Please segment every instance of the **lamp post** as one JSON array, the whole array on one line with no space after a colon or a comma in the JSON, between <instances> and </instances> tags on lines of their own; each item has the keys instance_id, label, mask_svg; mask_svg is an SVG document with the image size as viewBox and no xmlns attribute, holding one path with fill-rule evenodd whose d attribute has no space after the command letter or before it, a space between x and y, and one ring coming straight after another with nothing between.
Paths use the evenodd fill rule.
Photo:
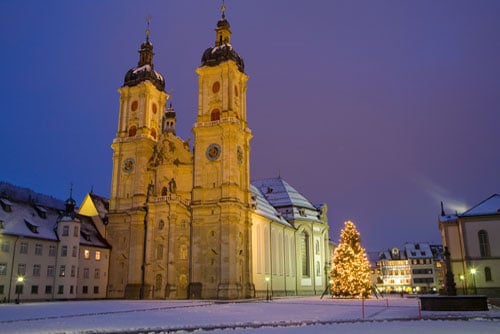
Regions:
<instances>
[{"instance_id":1,"label":"lamp post","mask_svg":"<svg viewBox=\"0 0 500 334\"><path fill-rule=\"evenodd\" d=\"M465 288L465 284L464 279L465 281L465 277L462 273L459 277L462 284L463 294L467 294Z\"/></svg>"},{"instance_id":2,"label":"lamp post","mask_svg":"<svg viewBox=\"0 0 500 334\"><path fill-rule=\"evenodd\" d=\"M265 277L266 285L266 301L269 301L270 300L269 289L269 283L270 279L269 277Z\"/></svg>"},{"instance_id":3,"label":"lamp post","mask_svg":"<svg viewBox=\"0 0 500 334\"><path fill-rule=\"evenodd\" d=\"M475 276L477 272L478 271L474 268L471 268L470 270L471 276L472 274L473 282L474 294L477 295L477 290Z\"/></svg>"},{"instance_id":4,"label":"lamp post","mask_svg":"<svg viewBox=\"0 0 500 334\"><path fill-rule=\"evenodd\" d=\"M24 277L22 276L18 276L16 282L17 282L16 287L16 291L17 295L16 304L19 304L20 302L20 294L22 291L24 281Z\"/></svg>"}]
</instances>

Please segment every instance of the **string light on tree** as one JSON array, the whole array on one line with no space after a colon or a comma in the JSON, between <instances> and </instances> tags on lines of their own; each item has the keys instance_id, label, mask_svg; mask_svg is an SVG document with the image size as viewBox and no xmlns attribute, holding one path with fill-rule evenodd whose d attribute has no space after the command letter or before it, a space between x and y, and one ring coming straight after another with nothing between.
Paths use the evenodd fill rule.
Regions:
<instances>
[{"instance_id":1,"label":"string light on tree","mask_svg":"<svg viewBox=\"0 0 500 334\"><path fill-rule=\"evenodd\" d=\"M370 276L370 266L367 258L365 249L361 245L361 240L360 235L355 226L351 221L344 222L344 229L341 231L339 243L333 254L332 261L332 269L330 274L332 282L331 287L331 292L333 296L342 297L367 297L370 293L371 289Z\"/></svg>"}]
</instances>

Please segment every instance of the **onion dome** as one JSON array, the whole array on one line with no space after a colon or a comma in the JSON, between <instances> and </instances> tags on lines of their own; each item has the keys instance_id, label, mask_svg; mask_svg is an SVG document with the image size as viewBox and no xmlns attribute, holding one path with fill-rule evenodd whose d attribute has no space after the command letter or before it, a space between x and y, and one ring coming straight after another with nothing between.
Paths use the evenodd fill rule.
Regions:
<instances>
[{"instance_id":1,"label":"onion dome","mask_svg":"<svg viewBox=\"0 0 500 334\"><path fill-rule=\"evenodd\" d=\"M139 50L140 58L137 66L129 70L126 74L124 80L124 86L135 86L145 81L149 81L154 84L157 89L161 91L165 91L165 81L163 76L158 72L154 70L153 58L154 54L153 50L153 46L149 39L149 21L148 23L148 28L146 31L146 40L141 45L141 49Z\"/></svg>"},{"instance_id":2,"label":"onion dome","mask_svg":"<svg viewBox=\"0 0 500 334\"><path fill-rule=\"evenodd\" d=\"M231 60L236 63L240 72L244 73L244 62L241 56L235 51L230 43L230 38L231 34L229 22L225 19L225 8L223 5L222 10L222 18L218 21L216 29L216 37L215 46L207 49L204 52L201 61L201 66L216 66L223 62Z\"/></svg>"}]
</instances>

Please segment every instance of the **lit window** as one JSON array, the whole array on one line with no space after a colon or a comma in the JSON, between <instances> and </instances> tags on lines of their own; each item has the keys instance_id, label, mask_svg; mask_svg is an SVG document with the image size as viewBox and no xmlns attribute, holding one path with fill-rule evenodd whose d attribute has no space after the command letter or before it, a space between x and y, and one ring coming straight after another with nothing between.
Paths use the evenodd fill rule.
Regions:
<instances>
[{"instance_id":1,"label":"lit window","mask_svg":"<svg viewBox=\"0 0 500 334\"><path fill-rule=\"evenodd\" d=\"M101 253L100 251L96 251L95 254L95 259L96 261L100 261L101 259Z\"/></svg>"},{"instance_id":2,"label":"lit window","mask_svg":"<svg viewBox=\"0 0 500 334\"><path fill-rule=\"evenodd\" d=\"M60 277L64 277L65 275L65 265L61 265L60 267L60 271L59 275Z\"/></svg>"},{"instance_id":3,"label":"lit window","mask_svg":"<svg viewBox=\"0 0 500 334\"><path fill-rule=\"evenodd\" d=\"M84 259L90 259L90 250L86 249L84 251Z\"/></svg>"}]
</instances>

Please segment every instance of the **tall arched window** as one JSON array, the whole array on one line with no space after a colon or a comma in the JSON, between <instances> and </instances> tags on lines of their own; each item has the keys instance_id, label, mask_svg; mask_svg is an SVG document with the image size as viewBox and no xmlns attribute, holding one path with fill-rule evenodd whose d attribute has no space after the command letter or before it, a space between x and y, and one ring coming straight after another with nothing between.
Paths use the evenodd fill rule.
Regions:
<instances>
[{"instance_id":1,"label":"tall arched window","mask_svg":"<svg viewBox=\"0 0 500 334\"><path fill-rule=\"evenodd\" d=\"M309 243L309 237L308 233L304 231L301 235L300 246L301 244L301 253L302 275L305 276L310 276L310 264Z\"/></svg>"},{"instance_id":2,"label":"tall arched window","mask_svg":"<svg viewBox=\"0 0 500 334\"><path fill-rule=\"evenodd\" d=\"M485 267L484 271L485 281L492 281L492 279L491 268L489 267Z\"/></svg>"},{"instance_id":3,"label":"tall arched window","mask_svg":"<svg viewBox=\"0 0 500 334\"><path fill-rule=\"evenodd\" d=\"M480 252L481 257L491 257L490 248L488 237L488 233L484 230L480 230L478 233L479 244Z\"/></svg>"}]
</instances>

